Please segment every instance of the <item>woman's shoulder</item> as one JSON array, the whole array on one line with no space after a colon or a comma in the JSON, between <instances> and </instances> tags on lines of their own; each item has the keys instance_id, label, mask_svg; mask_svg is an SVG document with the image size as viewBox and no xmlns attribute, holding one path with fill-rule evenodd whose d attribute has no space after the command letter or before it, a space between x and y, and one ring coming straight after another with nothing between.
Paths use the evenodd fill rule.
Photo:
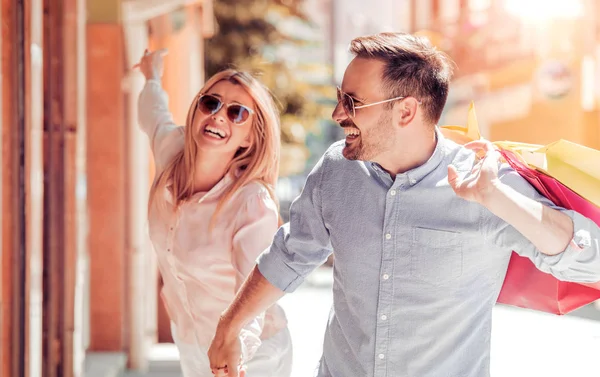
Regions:
<instances>
[{"instance_id":1,"label":"woman's shoulder","mask_svg":"<svg viewBox=\"0 0 600 377\"><path fill-rule=\"evenodd\" d=\"M245 184L238 189L236 197L242 200L247 200L258 199L263 200L274 201L271 196L271 192L268 186L263 182L257 180L253 180Z\"/></svg>"},{"instance_id":2,"label":"woman's shoulder","mask_svg":"<svg viewBox=\"0 0 600 377\"><path fill-rule=\"evenodd\" d=\"M259 181L252 181L245 184L237 190L229 203L228 207L236 213L236 218L240 221L250 221L247 219L270 218L277 222L279 210L276 202L271 195L270 191L265 184Z\"/></svg>"}]
</instances>

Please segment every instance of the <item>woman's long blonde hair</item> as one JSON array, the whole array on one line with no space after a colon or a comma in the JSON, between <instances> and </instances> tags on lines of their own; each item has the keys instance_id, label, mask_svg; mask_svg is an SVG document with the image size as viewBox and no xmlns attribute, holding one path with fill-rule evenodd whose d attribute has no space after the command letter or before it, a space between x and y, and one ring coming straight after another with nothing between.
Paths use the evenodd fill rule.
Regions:
<instances>
[{"instance_id":1,"label":"woman's long blonde hair","mask_svg":"<svg viewBox=\"0 0 600 377\"><path fill-rule=\"evenodd\" d=\"M229 165L226 173L234 176L233 184L228 187L221 197L211 220L212 225L224 204L242 187L248 183L254 181L261 183L266 187L274 201L277 203L274 188L278 177L280 150L280 132L279 115L270 91L254 77L245 72L227 69L212 76L196 96L189 109L186 122L184 147L155 179L150 191L149 200L149 210L154 203L160 208L166 208L164 192L169 189L172 199L172 203L175 209L193 194L195 166L198 150L193 133L193 123L199 98L219 82L227 81L240 86L252 97L255 105L255 111L251 128L251 142L249 148L239 148Z\"/></svg>"}]
</instances>

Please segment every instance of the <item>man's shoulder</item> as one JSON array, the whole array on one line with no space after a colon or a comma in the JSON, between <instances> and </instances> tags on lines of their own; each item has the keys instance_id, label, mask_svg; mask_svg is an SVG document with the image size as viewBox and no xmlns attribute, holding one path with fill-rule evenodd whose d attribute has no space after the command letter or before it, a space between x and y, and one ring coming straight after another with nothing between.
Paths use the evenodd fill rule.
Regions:
<instances>
[{"instance_id":1,"label":"man's shoulder","mask_svg":"<svg viewBox=\"0 0 600 377\"><path fill-rule=\"evenodd\" d=\"M313 168L311 175L319 174L321 176L331 174L338 174L342 172L351 170L360 165L360 161L346 159L343 155L343 150L346 142L342 140L332 143L323 154L318 163Z\"/></svg>"},{"instance_id":2,"label":"man's shoulder","mask_svg":"<svg viewBox=\"0 0 600 377\"><path fill-rule=\"evenodd\" d=\"M444 149L444 153L449 163L456 167L459 172L469 171L472 169L476 156L475 152L460 145L449 139L445 139L443 147Z\"/></svg>"},{"instance_id":3,"label":"man's shoulder","mask_svg":"<svg viewBox=\"0 0 600 377\"><path fill-rule=\"evenodd\" d=\"M334 142L326 151L323 156L323 159L327 161L347 161L344 157L342 152L345 145L345 141L343 140L339 140L341 141Z\"/></svg>"},{"instance_id":4,"label":"man's shoulder","mask_svg":"<svg viewBox=\"0 0 600 377\"><path fill-rule=\"evenodd\" d=\"M360 167L362 162L358 160L350 160L344 157L343 152L345 145L345 140L342 140L332 143L329 148L326 150L321 159L320 168L325 170L329 172L333 171L338 172L350 170Z\"/></svg>"}]
</instances>

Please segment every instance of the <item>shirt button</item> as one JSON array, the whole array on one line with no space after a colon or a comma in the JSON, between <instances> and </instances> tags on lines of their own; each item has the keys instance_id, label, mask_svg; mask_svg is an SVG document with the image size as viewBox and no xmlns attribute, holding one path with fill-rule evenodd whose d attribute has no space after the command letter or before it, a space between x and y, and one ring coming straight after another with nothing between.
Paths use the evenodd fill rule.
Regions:
<instances>
[{"instance_id":1,"label":"shirt button","mask_svg":"<svg viewBox=\"0 0 600 377\"><path fill-rule=\"evenodd\" d=\"M378 355L379 359L383 359L382 360L386 357L385 356L384 354L380 354Z\"/></svg>"},{"instance_id":2,"label":"shirt button","mask_svg":"<svg viewBox=\"0 0 600 377\"><path fill-rule=\"evenodd\" d=\"M410 183L414 185L416 182L416 180L414 179L410 179Z\"/></svg>"},{"instance_id":3,"label":"shirt button","mask_svg":"<svg viewBox=\"0 0 600 377\"><path fill-rule=\"evenodd\" d=\"M383 277L384 280L388 280L389 279L389 275L388 274L384 274Z\"/></svg>"},{"instance_id":4,"label":"shirt button","mask_svg":"<svg viewBox=\"0 0 600 377\"><path fill-rule=\"evenodd\" d=\"M385 321L386 319L387 321L387 316L386 315L382 315L381 318L381 320Z\"/></svg>"},{"instance_id":5,"label":"shirt button","mask_svg":"<svg viewBox=\"0 0 600 377\"><path fill-rule=\"evenodd\" d=\"M395 196L396 194L396 190L393 190L390 192L391 196Z\"/></svg>"},{"instance_id":6,"label":"shirt button","mask_svg":"<svg viewBox=\"0 0 600 377\"><path fill-rule=\"evenodd\" d=\"M385 236L386 239L388 240L392 238L391 234L389 233L388 232Z\"/></svg>"}]
</instances>

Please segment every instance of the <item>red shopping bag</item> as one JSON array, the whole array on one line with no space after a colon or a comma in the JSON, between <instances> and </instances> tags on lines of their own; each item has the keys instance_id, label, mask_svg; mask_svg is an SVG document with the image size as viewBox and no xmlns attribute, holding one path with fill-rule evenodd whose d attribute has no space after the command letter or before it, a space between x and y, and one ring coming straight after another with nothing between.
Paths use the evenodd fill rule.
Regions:
<instances>
[{"instance_id":1,"label":"red shopping bag","mask_svg":"<svg viewBox=\"0 0 600 377\"><path fill-rule=\"evenodd\" d=\"M551 275L538 270L530 260L513 252L510 260L506 277L497 302L520 307L557 314L566 314L600 298L600 283L585 284L560 281ZM510 165L514 169L543 195L555 204L564 208L573 210L593 220L596 224L600 225L600 208L586 200L553 178L526 165L519 160L512 151L500 150L503 156Z\"/></svg>"}]
</instances>

